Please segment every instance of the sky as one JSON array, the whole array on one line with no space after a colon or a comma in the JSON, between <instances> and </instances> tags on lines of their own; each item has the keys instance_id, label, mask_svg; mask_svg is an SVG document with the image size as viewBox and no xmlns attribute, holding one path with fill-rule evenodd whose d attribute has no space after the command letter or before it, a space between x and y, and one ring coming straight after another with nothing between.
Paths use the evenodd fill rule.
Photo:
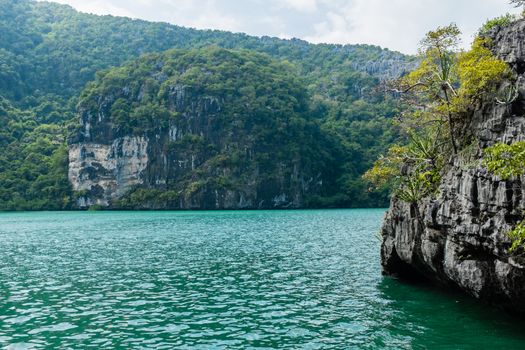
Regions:
<instances>
[{"instance_id":1,"label":"sky","mask_svg":"<svg viewBox=\"0 0 525 350\"><path fill-rule=\"evenodd\" d=\"M187 27L202 29L217 29L259 36L265 35L286 38L296 37L315 43L360 44L372 44L409 54L416 53L419 42L426 32L440 26L455 22L463 32L463 46L467 47L471 42L475 32L486 20L509 12L517 13L521 10L509 5L507 0L53 0L59 3L71 5L79 11L103 15L109 14L153 21L160 21Z\"/></svg>"}]
</instances>

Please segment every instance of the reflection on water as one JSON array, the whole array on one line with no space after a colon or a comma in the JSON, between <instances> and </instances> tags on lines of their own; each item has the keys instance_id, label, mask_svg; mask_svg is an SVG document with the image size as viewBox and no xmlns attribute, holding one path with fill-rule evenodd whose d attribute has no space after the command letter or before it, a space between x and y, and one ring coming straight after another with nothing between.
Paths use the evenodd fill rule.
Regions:
<instances>
[{"instance_id":1,"label":"reflection on water","mask_svg":"<svg viewBox=\"0 0 525 350\"><path fill-rule=\"evenodd\" d=\"M406 334L410 342L410 348L417 349L519 349L525 347L525 335L523 331L524 323L515 319L457 291L445 291L420 283L403 283L391 278L383 278L376 287L381 291L381 299L390 300L391 318L393 328L392 333Z\"/></svg>"}]
</instances>

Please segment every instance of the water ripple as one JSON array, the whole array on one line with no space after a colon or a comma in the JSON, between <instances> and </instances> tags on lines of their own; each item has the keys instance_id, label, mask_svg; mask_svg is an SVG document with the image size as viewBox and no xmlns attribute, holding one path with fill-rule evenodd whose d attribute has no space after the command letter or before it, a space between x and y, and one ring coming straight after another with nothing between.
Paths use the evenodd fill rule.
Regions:
<instances>
[{"instance_id":1,"label":"water ripple","mask_svg":"<svg viewBox=\"0 0 525 350\"><path fill-rule=\"evenodd\" d=\"M281 348L330 349L424 348L428 345L465 349L505 343L508 349L523 343L522 328L503 316L498 317L468 299L415 286L407 286L381 276L378 256L379 246L375 238L384 210L355 210L349 211L151 213L56 213L0 214L0 345L8 349L70 348L211 349Z\"/></svg>"}]
</instances>

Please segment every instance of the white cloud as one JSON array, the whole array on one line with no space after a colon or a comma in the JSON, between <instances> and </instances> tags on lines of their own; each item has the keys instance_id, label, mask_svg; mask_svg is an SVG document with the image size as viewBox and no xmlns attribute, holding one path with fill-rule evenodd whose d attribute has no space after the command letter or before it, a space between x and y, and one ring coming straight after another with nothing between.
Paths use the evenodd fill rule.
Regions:
<instances>
[{"instance_id":1,"label":"white cloud","mask_svg":"<svg viewBox=\"0 0 525 350\"><path fill-rule=\"evenodd\" d=\"M123 7L115 5L107 1L95 0L55 0L54 2L63 4L67 4L82 12L100 15L104 15L111 14L115 16L121 16L135 18L139 18L130 11Z\"/></svg>"},{"instance_id":2,"label":"white cloud","mask_svg":"<svg viewBox=\"0 0 525 350\"><path fill-rule=\"evenodd\" d=\"M202 29L218 29L255 35L279 36L283 38L298 37L316 43L324 42L329 43L352 44L360 43L373 44L408 53L415 53L420 40L428 30L454 22L463 30L465 47L470 42L473 35L485 20L503 14L508 11L519 12L504 0L245 0L241 1L237 0L55 0L56 2L69 4L81 11L98 14L110 14L154 21L162 21L184 26Z\"/></svg>"},{"instance_id":3,"label":"white cloud","mask_svg":"<svg viewBox=\"0 0 525 350\"><path fill-rule=\"evenodd\" d=\"M243 26L243 22L242 18L237 18L229 14L225 13L221 7L220 2L215 0L202 0L197 2L192 0L139 0L142 2L147 2L150 7L152 2L157 4L157 10L150 11L151 14L148 19L152 20L156 19L182 26L200 29L217 29L235 32L242 31Z\"/></svg>"},{"instance_id":4,"label":"white cloud","mask_svg":"<svg viewBox=\"0 0 525 350\"><path fill-rule=\"evenodd\" d=\"M278 1L278 2L281 6L302 12L314 12L318 10L318 7L317 0L281 0L283 1Z\"/></svg>"},{"instance_id":5,"label":"white cloud","mask_svg":"<svg viewBox=\"0 0 525 350\"><path fill-rule=\"evenodd\" d=\"M474 33L486 19L499 15L505 9L516 12L517 10L509 6L500 6L499 1L487 0L465 1L427 0L353 0L340 7L339 12L328 12L323 20L316 24L314 34L306 36L307 40L317 43L360 43L373 44L409 53L415 53L418 43L425 33L439 26L446 25L455 21L464 32L464 46L468 46Z\"/></svg>"}]
</instances>

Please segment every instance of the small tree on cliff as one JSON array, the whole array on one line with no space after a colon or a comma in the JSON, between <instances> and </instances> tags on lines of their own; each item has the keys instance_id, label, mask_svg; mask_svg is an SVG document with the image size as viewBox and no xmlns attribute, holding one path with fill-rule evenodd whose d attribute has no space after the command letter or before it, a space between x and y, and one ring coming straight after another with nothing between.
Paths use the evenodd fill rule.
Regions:
<instances>
[{"instance_id":1,"label":"small tree on cliff","mask_svg":"<svg viewBox=\"0 0 525 350\"><path fill-rule=\"evenodd\" d=\"M409 141L406 146L395 146L390 149L388 155L379 159L365 175L365 179L377 187L386 185L393 188L394 195L406 203L416 204L420 200L434 193L440 180L440 172L448 149L452 149L453 153L457 153L457 144L454 134L454 112L455 100L458 96L459 77L457 71L460 37L461 33L455 23L429 32L420 43L420 53L422 57L419 67L408 75L394 82L390 90L399 93L406 107L401 116L401 126L407 134Z\"/></svg>"},{"instance_id":2,"label":"small tree on cliff","mask_svg":"<svg viewBox=\"0 0 525 350\"><path fill-rule=\"evenodd\" d=\"M409 136L406 146L394 145L385 157L381 157L365 175L365 179L376 187L387 186L392 188L394 196L408 203L414 203L437 192L442 169L450 155L456 155L459 148L465 144L464 139L459 145L457 139L459 123L465 123L469 111L481 101L492 98L498 103L512 101L515 94L510 93L501 101L497 93L502 82L511 77L508 65L493 55L489 39L478 37L474 42L470 51L462 52L458 49L460 32L455 23L428 33L421 42L421 51L422 57L419 67L411 73L395 82L390 90L397 92L405 103L399 124Z\"/></svg>"},{"instance_id":3,"label":"small tree on cliff","mask_svg":"<svg viewBox=\"0 0 525 350\"><path fill-rule=\"evenodd\" d=\"M457 66L460 38L461 32L455 24L450 24L449 26L441 27L427 33L420 46L420 51L422 58L420 67L395 83L397 87L393 90L401 93L402 97L412 109L408 112L425 122L431 121L438 122L443 122L447 123L450 142L453 153L457 153L458 147L454 132L454 98L458 97L457 88L459 84L459 78L457 74Z\"/></svg>"},{"instance_id":4,"label":"small tree on cliff","mask_svg":"<svg viewBox=\"0 0 525 350\"><path fill-rule=\"evenodd\" d=\"M399 92L408 107L403 116L403 122L406 126L411 123L416 128L424 128L431 124L437 124L437 127L446 127L452 154L455 155L461 145L457 138L458 124L463 122L466 112L478 101L489 93L494 93L499 83L510 74L507 64L496 58L490 50L491 43L489 39L479 37L474 40L471 50L464 52L459 49L460 38L461 32L454 23L427 33L420 46L421 62L418 68L406 76L394 83L394 91Z\"/></svg>"}]
</instances>

